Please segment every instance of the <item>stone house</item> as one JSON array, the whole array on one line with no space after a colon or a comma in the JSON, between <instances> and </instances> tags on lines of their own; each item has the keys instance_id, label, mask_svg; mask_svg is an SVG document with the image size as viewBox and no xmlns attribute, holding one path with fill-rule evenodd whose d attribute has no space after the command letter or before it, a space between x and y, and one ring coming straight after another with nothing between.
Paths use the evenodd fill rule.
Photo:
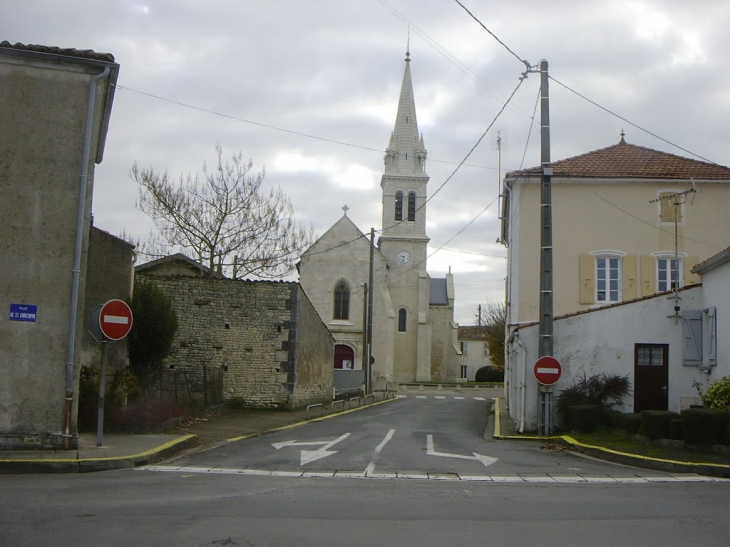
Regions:
<instances>
[{"instance_id":1,"label":"stone house","mask_svg":"<svg viewBox=\"0 0 730 547\"><path fill-rule=\"evenodd\" d=\"M0 46L0 114L3 130L0 134L0 233L3 244L0 248L0 304L5 314L0 327L0 448L76 448L79 441L76 428L78 381L82 342L86 328L84 310L95 163L101 163L119 67L111 54L2 42Z\"/></svg>"},{"instance_id":2,"label":"stone house","mask_svg":"<svg viewBox=\"0 0 730 547\"><path fill-rule=\"evenodd\" d=\"M222 374L222 391L224 400L236 400L248 407L290 409L331 400L333 393L333 378L334 340L299 284L292 282L249 281L228 279L181 254L177 254L135 267L135 276L151 280L170 297L179 323L172 354L166 364L177 372L184 372L191 392L200 394L205 375L214 371Z\"/></svg>"}]
</instances>

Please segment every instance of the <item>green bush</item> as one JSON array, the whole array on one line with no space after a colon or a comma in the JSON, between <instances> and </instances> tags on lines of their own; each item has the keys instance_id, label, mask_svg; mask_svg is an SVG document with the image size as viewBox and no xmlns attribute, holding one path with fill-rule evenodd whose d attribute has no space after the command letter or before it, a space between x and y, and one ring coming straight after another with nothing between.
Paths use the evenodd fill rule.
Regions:
<instances>
[{"instance_id":1,"label":"green bush","mask_svg":"<svg viewBox=\"0 0 730 547\"><path fill-rule=\"evenodd\" d=\"M621 429L625 430L627 434L632 435L639 434L641 428L642 418L641 413L632 413L630 414L624 414L623 421Z\"/></svg>"},{"instance_id":2,"label":"green bush","mask_svg":"<svg viewBox=\"0 0 730 547\"><path fill-rule=\"evenodd\" d=\"M682 422L681 418L675 418L670 421L670 439L677 440L683 440L682 426Z\"/></svg>"},{"instance_id":3,"label":"green bush","mask_svg":"<svg viewBox=\"0 0 730 547\"><path fill-rule=\"evenodd\" d=\"M567 426L570 431L574 431L578 433L592 433L598 430L601 422L601 409L596 405L573 405L568 409L567 418Z\"/></svg>"},{"instance_id":4,"label":"green bush","mask_svg":"<svg viewBox=\"0 0 730 547\"><path fill-rule=\"evenodd\" d=\"M679 418L679 414L674 412L653 410L649 410L641 412L641 433L645 436L652 440L663 439L667 439L671 437L671 420Z\"/></svg>"},{"instance_id":5,"label":"green bush","mask_svg":"<svg viewBox=\"0 0 730 547\"><path fill-rule=\"evenodd\" d=\"M701 408L692 408L681 411L682 427L682 435L687 444L705 445L722 444L726 441L727 431L730 426L730 411L724 410Z\"/></svg>"},{"instance_id":6,"label":"green bush","mask_svg":"<svg viewBox=\"0 0 730 547\"><path fill-rule=\"evenodd\" d=\"M704 406L711 409L721 409L730 410L730 376L725 376L712 383L702 397Z\"/></svg>"},{"instance_id":7,"label":"green bush","mask_svg":"<svg viewBox=\"0 0 730 547\"><path fill-rule=\"evenodd\" d=\"M583 376L576 379L573 384L562 391L557 398L557 411L562 420L567 421L570 407L577 405L593 405L599 407L601 413L608 411L615 405L621 404L623 397L629 393L630 387L628 376L598 374L590 377Z\"/></svg>"},{"instance_id":8,"label":"green bush","mask_svg":"<svg viewBox=\"0 0 730 547\"><path fill-rule=\"evenodd\" d=\"M496 367L485 366L478 369L475 375L475 382L504 382L504 370Z\"/></svg>"},{"instance_id":9,"label":"green bush","mask_svg":"<svg viewBox=\"0 0 730 547\"><path fill-rule=\"evenodd\" d=\"M80 369L79 400L77 423L79 431L86 432L97 431L100 376L100 372L96 367L85 366ZM105 380L104 410L105 416L105 430L109 422L109 417L123 410L126 400L126 394L135 387L134 377L125 370L107 373Z\"/></svg>"}]
</instances>

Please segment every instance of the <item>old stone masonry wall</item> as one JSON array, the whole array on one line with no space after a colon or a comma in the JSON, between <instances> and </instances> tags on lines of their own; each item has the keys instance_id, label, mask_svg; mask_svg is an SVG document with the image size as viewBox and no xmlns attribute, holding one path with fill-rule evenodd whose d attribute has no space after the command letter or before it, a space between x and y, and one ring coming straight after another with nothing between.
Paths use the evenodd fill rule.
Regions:
<instances>
[{"instance_id":1,"label":"old stone masonry wall","mask_svg":"<svg viewBox=\"0 0 730 547\"><path fill-rule=\"evenodd\" d=\"M331 396L331 381L303 382L304 391L296 389L298 379L297 366L296 329L292 328L296 315L297 295L301 290L298 284L285 282L247 281L181 276L151 276L154 281L171 299L178 316L179 325L172 355L167 360L168 368L171 364L176 371L184 371L188 385L192 385L192 393L202 391L204 366L209 370L222 370L224 400L237 400L245 406L259 408L289 408L325 400ZM318 370L329 370L331 375L332 361L324 350L321 355L312 356ZM321 337L323 333L315 328L313 335ZM324 328L324 336L330 336ZM332 346L318 344L323 348Z\"/></svg>"}]
</instances>

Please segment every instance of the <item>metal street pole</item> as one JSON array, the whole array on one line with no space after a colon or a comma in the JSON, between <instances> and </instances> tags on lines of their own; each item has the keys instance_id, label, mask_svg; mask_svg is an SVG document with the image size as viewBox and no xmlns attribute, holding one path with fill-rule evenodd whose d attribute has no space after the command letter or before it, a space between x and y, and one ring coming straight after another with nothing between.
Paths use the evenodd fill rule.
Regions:
<instances>
[{"instance_id":1,"label":"metal street pole","mask_svg":"<svg viewBox=\"0 0 730 547\"><path fill-rule=\"evenodd\" d=\"M541 98L541 240L540 264L539 339L539 357L552 356L553 352L553 263L551 185L552 171L550 153L549 83L548 62L543 59L540 64L541 84L540 94ZM542 413L541 430L544 435L550 435L552 431L552 386L540 386Z\"/></svg>"},{"instance_id":2,"label":"metal street pole","mask_svg":"<svg viewBox=\"0 0 730 547\"><path fill-rule=\"evenodd\" d=\"M375 245L374 241L375 233L375 229L371 227L370 240L370 244L368 296L367 307L368 305L367 338L367 366L366 389L366 394L372 394L372 344L373 318L374 275L374 249Z\"/></svg>"}]
</instances>

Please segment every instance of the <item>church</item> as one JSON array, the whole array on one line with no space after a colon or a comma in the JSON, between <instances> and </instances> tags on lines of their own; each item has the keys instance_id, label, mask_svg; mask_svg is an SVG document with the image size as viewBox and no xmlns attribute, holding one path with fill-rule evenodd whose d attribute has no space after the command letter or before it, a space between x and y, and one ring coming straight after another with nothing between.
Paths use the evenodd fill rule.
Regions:
<instances>
[{"instance_id":1,"label":"church","mask_svg":"<svg viewBox=\"0 0 730 547\"><path fill-rule=\"evenodd\" d=\"M454 280L450 272L443 278L432 278L427 271L427 249L429 238L426 233L427 192L426 151L423 138L418 129L410 65L410 54L406 53L404 74L395 124L384 159L385 167L381 180L382 198L382 224L377 237L377 246L371 246L371 240L347 216L347 206L343 207L344 215L302 255L298 267L300 284L335 340L334 369L367 369L367 356L371 355L370 381L374 389L384 389L388 383L435 382L456 381L459 377L458 327L454 320ZM369 286L372 286L371 344L366 334Z\"/></svg>"}]
</instances>

